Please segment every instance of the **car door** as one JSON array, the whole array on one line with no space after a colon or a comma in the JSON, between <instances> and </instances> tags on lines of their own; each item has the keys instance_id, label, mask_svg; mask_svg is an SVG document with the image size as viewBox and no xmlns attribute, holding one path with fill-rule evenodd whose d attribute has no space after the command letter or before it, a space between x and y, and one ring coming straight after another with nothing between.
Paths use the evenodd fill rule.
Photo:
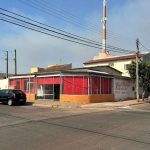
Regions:
<instances>
[{"instance_id":1,"label":"car door","mask_svg":"<svg viewBox=\"0 0 150 150\"><path fill-rule=\"evenodd\" d=\"M2 102L2 91L0 89L0 102Z\"/></svg>"},{"instance_id":2,"label":"car door","mask_svg":"<svg viewBox=\"0 0 150 150\"><path fill-rule=\"evenodd\" d=\"M5 95L4 90L0 90L0 100L2 103L5 99Z\"/></svg>"},{"instance_id":3,"label":"car door","mask_svg":"<svg viewBox=\"0 0 150 150\"><path fill-rule=\"evenodd\" d=\"M3 90L2 97L3 101L7 101L8 97L8 95L7 97L8 90Z\"/></svg>"}]
</instances>

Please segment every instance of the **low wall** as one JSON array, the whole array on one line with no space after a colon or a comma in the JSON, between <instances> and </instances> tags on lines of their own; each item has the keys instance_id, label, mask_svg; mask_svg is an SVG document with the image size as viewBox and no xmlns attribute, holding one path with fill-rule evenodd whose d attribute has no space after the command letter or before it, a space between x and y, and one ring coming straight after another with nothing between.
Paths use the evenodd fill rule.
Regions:
<instances>
[{"instance_id":1,"label":"low wall","mask_svg":"<svg viewBox=\"0 0 150 150\"><path fill-rule=\"evenodd\" d=\"M26 94L27 101L28 100L36 100L36 94Z\"/></svg>"},{"instance_id":2,"label":"low wall","mask_svg":"<svg viewBox=\"0 0 150 150\"><path fill-rule=\"evenodd\" d=\"M93 103L109 102L114 102L114 95L112 94L108 95L60 95L60 102L75 102L84 104Z\"/></svg>"}]
</instances>

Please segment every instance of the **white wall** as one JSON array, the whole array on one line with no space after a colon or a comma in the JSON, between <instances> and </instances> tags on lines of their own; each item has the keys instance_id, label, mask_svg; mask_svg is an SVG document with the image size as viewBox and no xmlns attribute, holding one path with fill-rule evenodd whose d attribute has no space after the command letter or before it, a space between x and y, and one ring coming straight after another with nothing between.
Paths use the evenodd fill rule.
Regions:
<instances>
[{"instance_id":1,"label":"white wall","mask_svg":"<svg viewBox=\"0 0 150 150\"><path fill-rule=\"evenodd\" d=\"M135 83L132 83L134 82L130 79L122 78L118 79L115 79L114 87L115 97L115 101L128 100L135 99L136 97L136 90ZM142 94L142 88L139 88L139 93Z\"/></svg>"},{"instance_id":2,"label":"white wall","mask_svg":"<svg viewBox=\"0 0 150 150\"><path fill-rule=\"evenodd\" d=\"M8 89L8 79L3 79L1 80L0 81L0 89Z\"/></svg>"}]
</instances>

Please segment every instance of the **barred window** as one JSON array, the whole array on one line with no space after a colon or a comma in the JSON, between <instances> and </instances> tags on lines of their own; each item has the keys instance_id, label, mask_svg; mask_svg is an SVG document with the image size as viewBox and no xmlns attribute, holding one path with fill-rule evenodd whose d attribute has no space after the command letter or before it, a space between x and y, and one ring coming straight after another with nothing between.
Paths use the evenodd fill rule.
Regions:
<instances>
[{"instance_id":1,"label":"barred window","mask_svg":"<svg viewBox=\"0 0 150 150\"><path fill-rule=\"evenodd\" d=\"M33 82L32 82L28 80L24 80L24 91L28 92L33 90Z\"/></svg>"}]
</instances>

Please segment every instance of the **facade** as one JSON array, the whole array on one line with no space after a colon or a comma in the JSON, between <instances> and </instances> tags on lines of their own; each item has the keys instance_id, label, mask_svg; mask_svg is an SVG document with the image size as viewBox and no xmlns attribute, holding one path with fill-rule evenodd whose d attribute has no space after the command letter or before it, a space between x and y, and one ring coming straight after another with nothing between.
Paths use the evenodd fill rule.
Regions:
<instances>
[{"instance_id":1,"label":"facade","mask_svg":"<svg viewBox=\"0 0 150 150\"><path fill-rule=\"evenodd\" d=\"M70 70L60 71L45 73L30 74L14 76L9 77L9 87L16 89L20 89L24 91L27 95L27 99L30 100L40 99L59 100L62 102L69 102L88 103L105 102L109 102L114 101L114 76L107 73L102 72L93 70L83 69L85 70Z\"/></svg>"},{"instance_id":2,"label":"facade","mask_svg":"<svg viewBox=\"0 0 150 150\"><path fill-rule=\"evenodd\" d=\"M83 63L84 65L84 67L89 67L104 66L108 66L108 65L115 69L120 70L118 71L122 72L122 76L130 77L129 76L127 69L128 66L131 62L132 61L136 59L136 55L134 54L129 54L131 55L117 56L113 56L104 58L94 59L90 61ZM143 54L139 54L139 58L141 58L141 60L148 61L150 61L150 53L141 53Z\"/></svg>"}]
</instances>

